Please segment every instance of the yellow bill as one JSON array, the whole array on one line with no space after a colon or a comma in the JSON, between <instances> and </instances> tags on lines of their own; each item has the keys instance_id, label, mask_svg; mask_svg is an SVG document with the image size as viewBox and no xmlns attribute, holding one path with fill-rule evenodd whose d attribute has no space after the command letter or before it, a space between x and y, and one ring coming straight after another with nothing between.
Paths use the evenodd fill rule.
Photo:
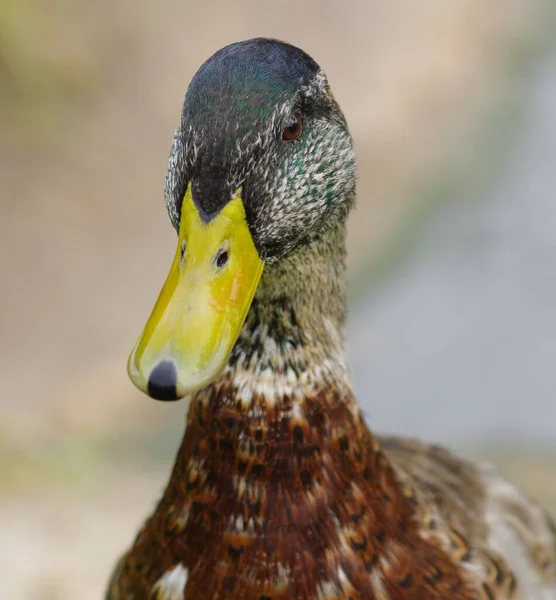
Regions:
<instances>
[{"instance_id":1,"label":"yellow bill","mask_svg":"<svg viewBox=\"0 0 556 600\"><path fill-rule=\"evenodd\" d=\"M172 400L180 398L205 386L217 377L225 366L243 325L261 276L264 264L258 254L249 231L240 192L208 223L203 222L194 204L189 186L182 205L178 245L171 269L146 326L131 354L128 363L128 373L133 383L141 390L157 399Z\"/></svg>"}]
</instances>

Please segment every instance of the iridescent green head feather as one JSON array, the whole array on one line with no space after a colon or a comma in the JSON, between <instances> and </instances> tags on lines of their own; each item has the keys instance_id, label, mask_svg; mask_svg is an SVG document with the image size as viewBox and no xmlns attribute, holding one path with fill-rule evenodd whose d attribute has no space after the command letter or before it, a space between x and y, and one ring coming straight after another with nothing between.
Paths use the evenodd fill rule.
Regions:
<instances>
[{"instance_id":1,"label":"iridescent green head feather","mask_svg":"<svg viewBox=\"0 0 556 600\"><path fill-rule=\"evenodd\" d=\"M257 249L264 260L273 262L316 235L329 224L345 217L355 197L355 160L346 121L330 91L326 77L315 61L300 49L279 41L267 39L255 39L229 45L216 53L204 63L194 77L186 94L181 121L172 149L166 183L166 203L172 222L178 227L181 204L187 184L191 182L194 200L199 209L209 217L229 201L235 189L241 187L249 226ZM293 113L301 115L303 132L295 142L283 142L282 133Z\"/></svg>"}]
</instances>

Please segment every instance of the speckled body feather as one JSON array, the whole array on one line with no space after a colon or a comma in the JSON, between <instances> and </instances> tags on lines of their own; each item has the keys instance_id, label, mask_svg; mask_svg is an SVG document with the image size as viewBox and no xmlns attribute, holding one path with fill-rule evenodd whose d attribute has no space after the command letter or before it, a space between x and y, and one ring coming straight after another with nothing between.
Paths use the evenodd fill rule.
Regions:
<instances>
[{"instance_id":1,"label":"speckled body feather","mask_svg":"<svg viewBox=\"0 0 556 600\"><path fill-rule=\"evenodd\" d=\"M444 450L407 440L375 438L369 431L353 395L344 347L345 297L345 221L355 195L354 158L346 123L317 64L299 50L272 40L250 40L214 55L192 82L172 150L166 182L166 202L172 223L178 227L182 196L189 180L200 212L217 211L241 185L247 218L255 245L266 266L244 326L221 377L191 397L185 433L169 483L159 504L115 569L106 600L470 600L489 599L556 600L556 532L547 515L488 467L472 465ZM304 135L295 144L283 145L279 134L286 116L296 110L304 115ZM281 84L270 94L268 80Z\"/></svg>"}]
</instances>

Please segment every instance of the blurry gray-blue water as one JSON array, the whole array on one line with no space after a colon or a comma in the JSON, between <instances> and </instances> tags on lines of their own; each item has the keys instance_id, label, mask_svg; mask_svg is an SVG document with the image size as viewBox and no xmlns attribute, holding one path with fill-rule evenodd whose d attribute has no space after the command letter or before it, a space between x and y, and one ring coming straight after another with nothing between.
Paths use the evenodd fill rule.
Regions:
<instances>
[{"instance_id":1,"label":"blurry gray-blue water","mask_svg":"<svg viewBox=\"0 0 556 600\"><path fill-rule=\"evenodd\" d=\"M472 197L442 205L425 228L403 267L351 311L348 333L351 360L357 393L373 429L455 443L470 438L508 438L536 443L556 444L556 56L552 56L530 76L523 118L511 145L495 177Z\"/></svg>"}]
</instances>

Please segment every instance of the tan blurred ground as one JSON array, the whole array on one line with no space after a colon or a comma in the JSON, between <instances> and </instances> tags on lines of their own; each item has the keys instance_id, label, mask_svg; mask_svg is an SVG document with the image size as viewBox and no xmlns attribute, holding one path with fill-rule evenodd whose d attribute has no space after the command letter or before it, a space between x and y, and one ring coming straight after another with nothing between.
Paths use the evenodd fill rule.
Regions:
<instances>
[{"instance_id":1,"label":"tan blurred ground","mask_svg":"<svg viewBox=\"0 0 556 600\"><path fill-rule=\"evenodd\" d=\"M184 407L153 404L133 390L125 375L126 357L150 309L173 253L174 235L163 209L162 190L167 155L187 84L199 64L220 46L247 37L272 36L303 46L323 66L351 125L360 161L359 211L349 226L352 264L378 259L396 227L420 197L418 190L469 154L496 108L518 93L513 80L516 64L541 38L550 0L506 0L502 3L467 0L320 2L177 2L55 0L46 11L38 2L6 0L0 6L0 220L2 293L0 297L0 377L3 384L0 400L0 484L6 492L0 498L0 575L7 598L98 599L115 554L127 544L165 478L178 428L164 429ZM546 486L548 468L543 461L530 459L526 468L509 465L534 493L556 506L555 486ZM158 461L149 456L150 445L161 448Z\"/></svg>"}]
</instances>

